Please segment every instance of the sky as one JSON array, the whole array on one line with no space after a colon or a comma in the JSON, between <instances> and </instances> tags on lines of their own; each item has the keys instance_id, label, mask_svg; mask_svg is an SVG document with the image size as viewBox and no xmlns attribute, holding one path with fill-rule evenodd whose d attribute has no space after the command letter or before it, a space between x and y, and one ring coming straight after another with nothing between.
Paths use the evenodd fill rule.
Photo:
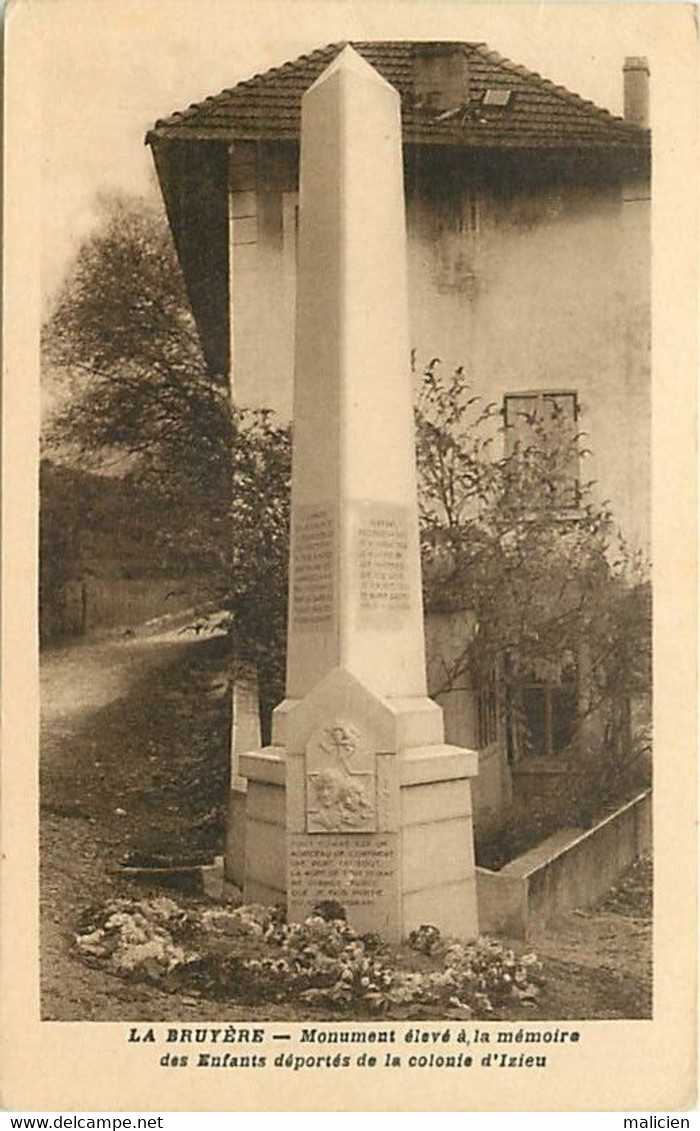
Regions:
<instances>
[{"instance_id":1,"label":"sky","mask_svg":"<svg viewBox=\"0 0 700 1131\"><path fill-rule=\"evenodd\" d=\"M482 40L501 53L617 113L622 113L622 64L626 55L648 55L653 68L653 49L641 5L495 4L432 0L104 0L23 0L31 9L41 46L41 255L43 303L48 307L80 242L97 222L97 195L110 191L157 192L151 159L143 138L154 121L239 81L330 42L347 39L447 39ZM8 48L12 54L12 14L10 10Z\"/></svg>"}]
</instances>

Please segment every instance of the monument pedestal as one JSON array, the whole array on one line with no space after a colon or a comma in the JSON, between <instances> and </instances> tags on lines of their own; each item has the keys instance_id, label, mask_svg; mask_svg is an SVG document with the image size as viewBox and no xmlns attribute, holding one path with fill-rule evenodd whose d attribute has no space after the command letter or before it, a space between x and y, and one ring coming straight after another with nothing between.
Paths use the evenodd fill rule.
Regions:
<instances>
[{"instance_id":1,"label":"monument pedestal","mask_svg":"<svg viewBox=\"0 0 700 1131\"><path fill-rule=\"evenodd\" d=\"M470 779L477 773L477 754L443 744L441 709L427 698L384 700L372 694L352 675L337 668L302 701L285 701L275 713L273 738L280 743L241 757L241 769L248 781L245 887L245 902L286 903L290 921L304 920L323 900L342 904L349 922L358 933L376 932L389 941L398 941L423 923L431 923L447 935L466 939L478 936Z\"/></svg>"}]
</instances>

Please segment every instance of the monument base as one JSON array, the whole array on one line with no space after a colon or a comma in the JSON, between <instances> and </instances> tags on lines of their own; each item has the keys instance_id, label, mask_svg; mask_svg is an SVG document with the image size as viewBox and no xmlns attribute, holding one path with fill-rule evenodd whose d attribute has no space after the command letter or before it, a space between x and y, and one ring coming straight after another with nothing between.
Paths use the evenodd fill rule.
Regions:
<instances>
[{"instance_id":1,"label":"monument base","mask_svg":"<svg viewBox=\"0 0 700 1131\"><path fill-rule=\"evenodd\" d=\"M289 921L304 920L322 901L341 903L353 928L360 933L374 932L395 943L423 924L433 924L445 935L467 940L478 936L470 779L477 774L477 753L443 744L441 709L429 699L383 700L374 696L349 674L337 669L303 701L282 703L275 716L274 738L282 732L287 742L240 756L240 769L247 781L244 901L286 905ZM424 744L425 735L439 739Z\"/></svg>"},{"instance_id":2,"label":"monument base","mask_svg":"<svg viewBox=\"0 0 700 1131\"><path fill-rule=\"evenodd\" d=\"M476 753L445 746L412 749L403 756L394 756L399 776L400 829L392 832L311 834L286 830L287 772L291 764L280 747L270 747L240 759L248 778L244 897L245 903L286 904L289 921L302 921L320 902L333 901L343 905L349 922L358 933L375 932L395 943L423 924L434 924L444 935L469 940L479 935L477 910L470 779L476 772Z\"/></svg>"}]
</instances>

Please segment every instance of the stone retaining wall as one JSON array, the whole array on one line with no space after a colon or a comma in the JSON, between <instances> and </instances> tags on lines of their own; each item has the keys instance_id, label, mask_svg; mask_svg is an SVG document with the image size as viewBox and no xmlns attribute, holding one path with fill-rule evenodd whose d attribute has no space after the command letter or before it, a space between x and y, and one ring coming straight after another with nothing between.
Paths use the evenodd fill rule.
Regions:
<instances>
[{"instance_id":1,"label":"stone retaining wall","mask_svg":"<svg viewBox=\"0 0 700 1131\"><path fill-rule=\"evenodd\" d=\"M636 858L651 847L651 791L647 790L590 829L564 829L496 872L477 867L477 889L480 930L484 933L495 933L524 938L535 923L541 924L556 915L572 908L589 906L601 898Z\"/></svg>"}]
</instances>

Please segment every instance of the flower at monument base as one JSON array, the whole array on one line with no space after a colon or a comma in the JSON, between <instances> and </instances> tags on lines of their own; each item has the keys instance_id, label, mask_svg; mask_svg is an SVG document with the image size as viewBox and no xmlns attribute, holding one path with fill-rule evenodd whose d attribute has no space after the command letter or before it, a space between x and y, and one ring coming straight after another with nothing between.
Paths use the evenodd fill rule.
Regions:
<instances>
[{"instance_id":1,"label":"flower at monument base","mask_svg":"<svg viewBox=\"0 0 700 1131\"><path fill-rule=\"evenodd\" d=\"M181 947L173 945L171 940L163 937L154 937L138 945L126 946L116 951L113 956L114 969L119 972L135 972L140 970L149 975L157 977L169 971L185 962L186 958L185 952Z\"/></svg>"},{"instance_id":2,"label":"flower at monument base","mask_svg":"<svg viewBox=\"0 0 700 1131\"><path fill-rule=\"evenodd\" d=\"M250 935L263 936L264 928L257 919L246 914L239 914L240 908L230 910L223 908L207 909L202 913L201 922L205 931L217 932L228 935Z\"/></svg>"},{"instance_id":3,"label":"flower at monument base","mask_svg":"<svg viewBox=\"0 0 700 1131\"><path fill-rule=\"evenodd\" d=\"M532 981L540 983L544 980L543 967L537 955L530 953L519 956L519 968L521 969L528 981Z\"/></svg>"},{"instance_id":4,"label":"flower at monument base","mask_svg":"<svg viewBox=\"0 0 700 1131\"><path fill-rule=\"evenodd\" d=\"M117 975L157 981L175 975L180 988L191 987L206 995L252 1003L295 1001L369 1014L420 1015L420 1010L445 1011L448 1016L487 1018L500 1003L534 1004L543 976L541 963L534 954L518 956L494 939L480 939L473 943L444 945L435 927L421 927L412 941L432 969L405 969L406 952L389 950L378 938L360 938L344 919L312 915L303 923L286 924L281 908L250 905L233 909L223 906L184 908L166 897L152 900L114 900L82 914L75 947L80 957Z\"/></svg>"},{"instance_id":5,"label":"flower at monument base","mask_svg":"<svg viewBox=\"0 0 700 1131\"><path fill-rule=\"evenodd\" d=\"M104 957L108 952L108 937L103 929L97 929L86 934L77 936L76 941L79 949L83 955L99 957ZM116 945L116 938L112 940L113 945L110 950Z\"/></svg>"},{"instance_id":6,"label":"flower at monument base","mask_svg":"<svg viewBox=\"0 0 700 1131\"><path fill-rule=\"evenodd\" d=\"M76 947L80 955L88 959L99 959L112 972L120 975L133 974L150 978L160 978L192 958L174 939L170 930L163 924L182 924L187 915L173 900L162 899L153 901L113 901L97 912L92 911L91 929L76 935Z\"/></svg>"},{"instance_id":7,"label":"flower at monument base","mask_svg":"<svg viewBox=\"0 0 700 1131\"><path fill-rule=\"evenodd\" d=\"M409 939L409 945L418 952L430 955L437 952L442 944L441 934L438 928L432 925L423 924L417 929L410 932Z\"/></svg>"},{"instance_id":8,"label":"flower at monument base","mask_svg":"<svg viewBox=\"0 0 700 1131\"><path fill-rule=\"evenodd\" d=\"M264 937L273 940L280 928L281 909L274 907L268 907L258 904L249 904L234 908L222 907L207 908L201 913L200 922L204 930L225 935L246 935Z\"/></svg>"},{"instance_id":9,"label":"flower at monument base","mask_svg":"<svg viewBox=\"0 0 700 1131\"><path fill-rule=\"evenodd\" d=\"M319 916L325 920L330 922L335 920L347 922L347 915L344 907L338 902L334 900L321 900L314 908L312 912L312 917Z\"/></svg>"},{"instance_id":10,"label":"flower at monument base","mask_svg":"<svg viewBox=\"0 0 700 1131\"><path fill-rule=\"evenodd\" d=\"M473 1009L468 1005L460 1000L459 997L454 996L449 999L449 1003L457 1012L459 1019L464 1020L471 1020L473 1017Z\"/></svg>"},{"instance_id":11,"label":"flower at monument base","mask_svg":"<svg viewBox=\"0 0 700 1131\"><path fill-rule=\"evenodd\" d=\"M338 955L348 944L354 943L357 938L355 933L344 920L339 919L330 921L319 915L312 915L301 924L293 924L285 926L283 945L285 949L302 951L309 946L320 946L326 953Z\"/></svg>"},{"instance_id":12,"label":"flower at monument base","mask_svg":"<svg viewBox=\"0 0 700 1131\"><path fill-rule=\"evenodd\" d=\"M484 993L476 993L474 996L474 1007L478 1012L481 1017L493 1012L493 1007L489 998Z\"/></svg>"}]
</instances>

